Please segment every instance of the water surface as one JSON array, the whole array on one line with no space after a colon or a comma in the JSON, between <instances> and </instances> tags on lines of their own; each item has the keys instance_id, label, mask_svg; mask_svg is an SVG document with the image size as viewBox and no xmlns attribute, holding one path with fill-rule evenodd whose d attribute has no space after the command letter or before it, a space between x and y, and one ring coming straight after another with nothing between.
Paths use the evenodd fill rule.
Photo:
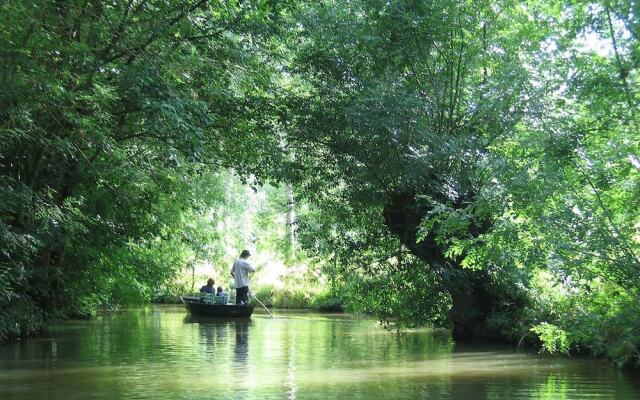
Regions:
<instances>
[{"instance_id":1,"label":"water surface","mask_svg":"<svg viewBox=\"0 0 640 400\"><path fill-rule=\"evenodd\" d=\"M256 399L616 399L640 399L640 382L635 375L622 373L604 361L543 356L506 347L455 345L447 333L421 330L398 336L384 331L375 320L339 315L276 311L276 320L256 311L250 320L224 320L191 317L179 306L151 306L102 314L96 320L66 322L54 325L42 337L0 347L0 399Z\"/></svg>"}]
</instances>

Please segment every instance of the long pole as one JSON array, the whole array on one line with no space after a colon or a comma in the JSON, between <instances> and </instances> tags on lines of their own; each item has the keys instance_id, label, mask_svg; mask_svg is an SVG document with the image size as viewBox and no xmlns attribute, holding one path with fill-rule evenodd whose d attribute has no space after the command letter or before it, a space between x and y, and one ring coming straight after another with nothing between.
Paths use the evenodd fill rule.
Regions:
<instances>
[{"instance_id":1,"label":"long pole","mask_svg":"<svg viewBox=\"0 0 640 400\"><path fill-rule=\"evenodd\" d=\"M257 298L253 292L252 290L251 292L251 296L256 299L261 306L265 309L272 318L276 318L273 315L265 305Z\"/></svg>"}]
</instances>

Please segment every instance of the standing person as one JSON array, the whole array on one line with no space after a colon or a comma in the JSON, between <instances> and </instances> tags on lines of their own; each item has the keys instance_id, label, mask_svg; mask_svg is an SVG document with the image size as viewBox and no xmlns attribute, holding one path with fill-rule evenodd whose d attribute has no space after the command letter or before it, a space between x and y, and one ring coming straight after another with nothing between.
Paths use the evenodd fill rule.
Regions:
<instances>
[{"instance_id":1,"label":"standing person","mask_svg":"<svg viewBox=\"0 0 640 400\"><path fill-rule=\"evenodd\" d=\"M255 269L247 260L251 255L248 250L243 250L240 256L240 258L235 261L230 271L231 274L234 278L234 285L236 289L236 304L243 304L248 303L249 278L248 276L249 272L255 272Z\"/></svg>"}]
</instances>

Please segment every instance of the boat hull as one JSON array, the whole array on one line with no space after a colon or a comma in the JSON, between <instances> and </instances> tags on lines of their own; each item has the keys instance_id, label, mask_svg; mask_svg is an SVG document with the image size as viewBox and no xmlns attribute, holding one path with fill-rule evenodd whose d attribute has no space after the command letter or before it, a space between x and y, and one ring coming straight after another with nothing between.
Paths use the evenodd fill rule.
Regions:
<instances>
[{"instance_id":1,"label":"boat hull","mask_svg":"<svg viewBox=\"0 0 640 400\"><path fill-rule=\"evenodd\" d=\"M228 304L224 305L220 304L211 304L201 303L199 298L195 297L182 297L182 300L186 308L191 314L199 316L234 318L246 318L250 317L254 309L254 305L242 305Z\"/></svg>"}]
</instances>

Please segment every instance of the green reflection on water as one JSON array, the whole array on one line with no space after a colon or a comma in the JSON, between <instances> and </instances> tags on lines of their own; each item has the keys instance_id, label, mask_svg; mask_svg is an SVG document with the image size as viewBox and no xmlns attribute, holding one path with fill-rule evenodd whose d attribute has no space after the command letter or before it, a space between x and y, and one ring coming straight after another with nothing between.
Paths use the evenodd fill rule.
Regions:
<instances>
[{"instance_id":1,"label":"green reflection on water","mask_svg":"<svg viewBox=\"0 0 640 400\"><path fill-rule=\"evenodd\" d=\"M568 399L569 387L567 380L561 377L551 375L547 377L547 378L545 383L541 384L539 391L539 398L542 399L562 399L560 400Z\"/></svg>"},{"instance_id":2,"label":"green reflection on water","mask_svg":"<svg viewBox=\"0 0 640 400\"><path fill-rule=\"evenodd\" d=\"M640 398L639 382L605 364L593 361L543 357L531 353L515 352L503 347L455 345L447 334L424 329L399 336L388 333L379 327L376 321L346 316L280 312L276 320L257 313L249 320L225 320L190 317L179 307L155 306L105 314L93 321L69 322L53 326L44 337L0 347L0 399L97 399L101 398L180 399L242 398L253 399L394 399L399 398L484 399L534 398L539 399L620 398Z\"/></svg>"}]
</instances>

